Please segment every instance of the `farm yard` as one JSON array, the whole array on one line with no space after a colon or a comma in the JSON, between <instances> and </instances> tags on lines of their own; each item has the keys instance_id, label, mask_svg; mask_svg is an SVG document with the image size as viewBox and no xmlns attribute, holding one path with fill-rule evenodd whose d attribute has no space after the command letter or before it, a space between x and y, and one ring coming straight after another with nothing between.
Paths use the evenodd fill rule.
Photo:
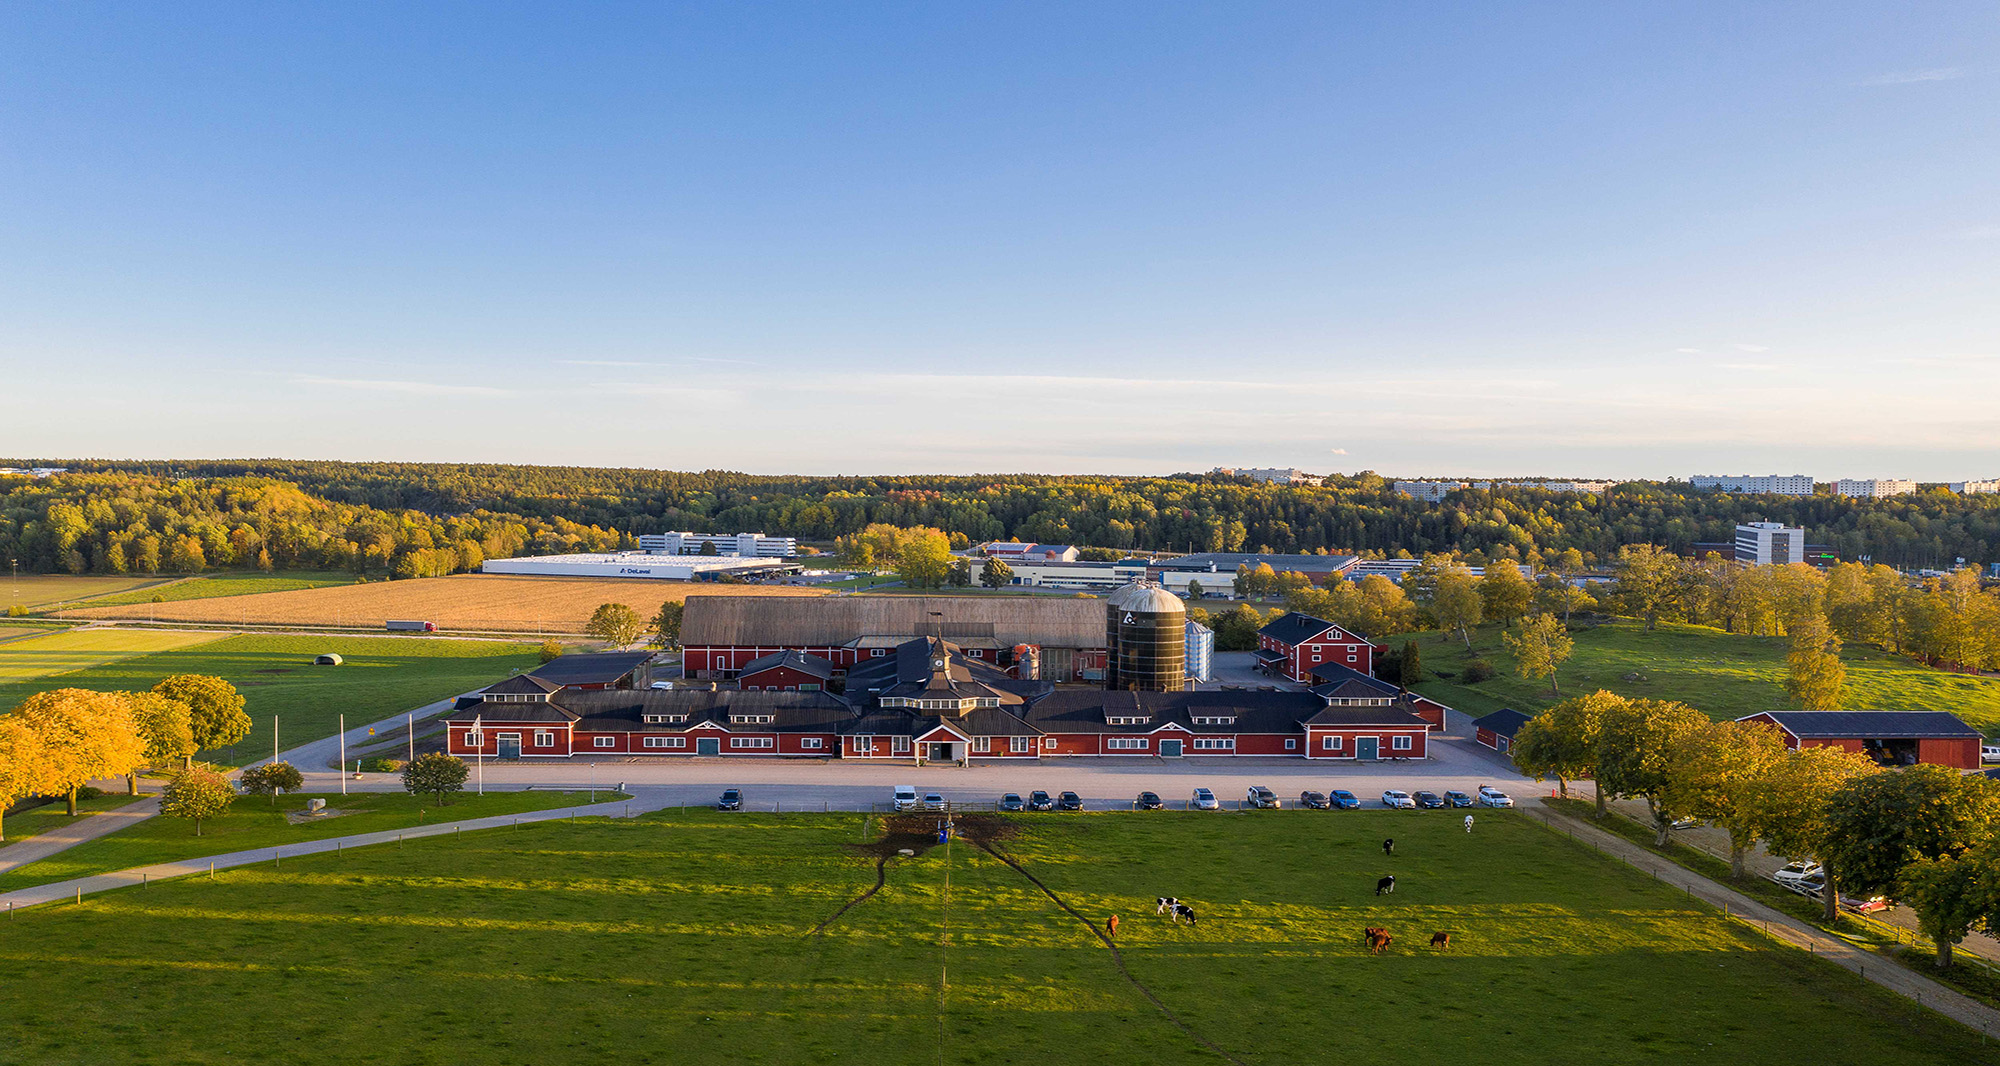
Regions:
<instances>
[{"instance_id":1,"label":"farm yard","mask_svg":"<svg viewBox=\"0 0 2000 1066\"><path fill-rule=\"evenodd\" d=\"M906 1063L1122 1062L1177 1063L1469 1062L1542 1066L1572 1048L1598 1063L1783 1061L1802 1052L1837 1063L1906 1064L1986 1061L1978 1036L1831 966L1769 943L1669 887L1512 814L1483 814L1476 835L1415 812L1031 816L967 820L967 838L936 848L922 823L884 839L854 815L745 815L667 811L632 820L545 824L362 849L104 894L22 913L0 943L0 1047L37 1064L289 1062L304 1048L340 1048L342 1062ZM1173 925L1153 912L1159 894L1176 894L1196 908L1198 926ZM1385 926L1395 939L1378 957L1361 946L1362 926ZM1092 926L1121 915L1115 955ZM1382 872L1398 874L1395 894L1374 895ZM326 1009L298 1011L299 996L321 997ZM1384 859L1378 842L1393 834L1397 858ZM1428 946L1438 930L1452 933L1448 950Z\"/></svg>"},{"instance_id":2,"label":"farm yard","mask_svg":"<svg viewBox=\"0 0 2000 1066\"><path fill-rule=\"evenodd\" d=\"M1628 697L1679 700L1716 718L1733 718L1793 705L1785 689L1787 638L1739 635L1708 627L1663 622L1649 633L1638 620L1618 619L1574 632L1574 655L1559 676L1565 696L1603 689ZM1990 735L2000 733L2000 679L1938 670L1878 648L1848 642L1840 654L1847 671L1846 708L1857 710L1947 710ZM1474 685L1442 677L1415 685L1416 690L1475 716L1507 706L1532 714L1551 703L1547 681L1517 677L1497 624L1476 630L1470 653L1456 635L1433 631L1395 636L1381 642L1396 650L1407 640L1418 640L1424 671L1435 678L1440 671L1462 676L1468 662L1484 659L1497 669L1495 678Z\"/></svg>"},{"instance_id":3,"label":"farm yard","mask_svg":"<svg viewBox=\"0 0 2000 1066\"><path fill-rule=\"evenodd\" d=\"M468 574L447 577L377 582L163 603L87 608L65 613L69 617L139 619L205 624L380 628L389 619L427 620L446 630L579 633L595 607L607 602L627 603L644 618L652 618L663 602L683 600L690 595L824 595L817 590L782 586L732 585L640 579L571 578Z\"/></svg>"},{"instance_id":4,"label":"farm yard","mask_svg":"<svg viewBox=\"0 0 2000 1066\"><path fill-rule=\"evenodd\" d=\"M493 640L453 640L430 637L356 636L312 637L253 634L231 636L173 631L85 630L0 646L0 663L49 662L53 653L45 651L35 658L10 659L21 647L100 636L153 643L152 654L134 654L59 674L46 669L25 676L0 674L0 709L14 706L34 692L63 687L140 691L173 673L219 675L239 688L253 722L252 734L233 747L203 753L202 758L235 766L270 754L273 714L279 716L279 741L285 749L333 734L340 714L352 725L361 725L496 681L519 669L536 665L535 644ZM314 656L330 651L346 659L342 666L312 666ZM70 650L65 644L62 654L86 657L98 653Z\"/></svg>"}]
</instances>

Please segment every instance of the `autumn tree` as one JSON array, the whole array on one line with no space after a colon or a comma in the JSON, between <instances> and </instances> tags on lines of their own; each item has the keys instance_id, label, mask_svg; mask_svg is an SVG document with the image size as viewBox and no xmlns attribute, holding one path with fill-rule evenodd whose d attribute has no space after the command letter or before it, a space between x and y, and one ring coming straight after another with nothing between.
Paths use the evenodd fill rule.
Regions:
<instances>
[{"instance_id":1,"label":"autumn tree","mask_svg":"<svg viewBox=\"0 0 2000 1066\"><path fill-rule=\"evenodd\" d=\"M1696 710L1678 702L1637 699L1609 708L1602 721L1596 756L1596 786L1601 793L1644 799L1655 831L1655 846L1666 846L1674 817L1660 802L1674 767L1673 754L1689 735L1709 726L1710 718Z\"/></svg>"},{"instance_id":2,"label":"autumn tree","mask_svg":"<svg viewBox=\"0 0 2000 1066\"><path fill-rule=\"evenodd\" d=\"M71 688L33 694L12 712L38 733L44 757L45 770L39 791L66 796L68 814L76 815L76 791L96 779L126 775L145 763L146 742L136 727L123 699L115 694Z\"/></svg>"},{"instance_id":3,"label":"autumn tree","mask_svg":"<svg viewBox=\"0 0 2000 1066\"><path fill-rule=\"evenodd\" d=\"M1560 667L1571 655L1574 643L1563 623L1552 615L1542 614L1525 621L1518 633L1502 633L1502 642L1515 657L1518 670L1522 676L1532 679L1547 677L1550 681L1552 698L1560 698L1557 674Z\"/></svg>"},{"instance_id":4,"label":"autumn tree","mask_svg":"<svg viewBox=\"0 0 2000 1066\"><path fill-rule=\"evenodd\" d=\"M630 606L620 603L604 603L596 609L586 623L584 629L588 635L604 640L616 648L626 647L638 639L645 629L645 622Z\"/></svg>"},{"instance_id":5,"label":"autumn tree","mask_svg":"<svg viewBox=\"0 0 2000 1066\"><path fill-rule=\"evenodd\" d=\"M1776 772L1788 753L1778 729L1758 722L1725 721L1712 723L1680 738L1669 750L1669 768L1661 800L1663 808L1674 815L1699 818L1728 831L1731 844L1731 877L1740 881L1744 875L1744 859L1762 832L1760 795L1768 778Z\"/></svg>"},{"instance_id":6,"label":"autumn tree","mask_svg":"<svg viewBox=\"0 0 2000 1066\"><path fill-rule=\"evenodd\" d=\"M1511 560L1498 560L1487 564L1478 585L1484 617L1507 627L1527 612L1534 590L1516 563Z\"/></svg>"},{"instance_id":7,"label":"autumn tree","mask_svg":"<svg viewBox=\"0 0 2000 1066\"><path fill-rule=\"evenodd\" d=\"M1621 549L1615 569L1616 593L1626 610L1645 620L1647 630L1652 630L1661 615L1673 617L1678 614L1693 583L1691 571L1685 561L1657 545L1630 545Z\"/></svg>"},{"instance_id":8,"label":"autumn tree","mask_svg":"<svg viewBox=\"0 0 2000 1066\"><path fill-rule=\"evenodd\" d=\"M1470 631L1482 622L1482 601L1477 588L1477 583L1467 568L1455 564L1437 575L1429 607L1439 629L1446 632L1457 631L1469 651L1471 647Z\"/></svg>"},{"instance_id":9,"label":"autumn tree","mask_svg":"<svg viewBox=\"0 0 2000 1066\"><path fill-rule=\"evenodd\" d=\"M1508 751L1517 769L1538 781L1554 777L1558 782L1560 794L1567 798L1569 781L1595 775L1600 738L1606 713L1623 706L1626 700L1610 692L1602 690L1556 703L1528 720L1517 730ZM1596 788L1599 817L1607 814L1605 788Z\"/></svg>"},{"instance_id":10,"label":"autumn tree","mask_svg":"<svg viewBox=\"0 0 2000 1066\"><path fill-rule=\"evenodd\" d=\"M189 710L191 731L198 751L230 746L249 734L252 722L245 711L245 701L232 684L218 677L190 674L171 675L156 684L149 691L183 703Z\"/></svg>"},{"instance_id":11,"label":"autumn tree","mask_svg":"<svg viewBox=\"0 0 2000 1066\"><path fill-rule=\"evenodd\" d=\"M1856 779L1882 772L1866 755L1830 746L1806 746L1789 752L1752 788L1751 796L1760 836L1771 853L1793 859L1814 858L1826 866L1831 825L1829 817L1833 797ZM1827 896L1823 913L1829 921L1837 915L1832 895Z\"/></svg>"},{"instance_id":12,"label":"autumn tree","mask_svg":"<svg viewBox=\"0 0 2000 1066\"><path fill-rule=\"evenodd\" d=\"M553 638L548 638L541 643L538 649L538 663L547 664L564 654L563 646L559 641Z\"/></svg>"},{"instance_id":13,"label":"autumn tree","mask_svg":"<svg viewBox=\"0 0 2000 1066\"><path fill-rule=\"evenodd\" d=\"M1919 860L1905 867L1899 879L1898 902L1913 909L1918 918L1920 932L1936 944L1936 966L1942 970L1952 966L1954 949L1979 923L1993 923L2000 914L2000 855L1989 844L1961 855Z\"/></svg>"},{"instance_id":14,"label":"autumn tree","mask_svg":"<svg viewBox=\"0 0 2000 1066\"><path fill-rule=\"evenodd\" d=\"M895 563L896 574L910 588L927 589L942 587L949 576L953 561L948 539L940 532L934 529L912 530L902 544Z\"/></svg>"},{"instance_id":15,"label":"autumn tree","mask_svg":"<svg viewBox=\"0 0 2000 1066\"><path fill-rule=\"evenodd\" d=\"M1845 669L1839 657L1841 641L1832 631L1823 615L1814 615L1798 621L1791 632L1791 645L1787 658L1788 672L1784 687L1795 702L1804 710L1831 711L1840 710L1845 686Z\"/></svg>"},{"instance_id":16,"label":"autumn tree","mask_svg":"<svg viewBox=\"0 0 2000 1066\"><path fill-rule=\"evenodd\" d=\"M146 765L156 769L178 763L185 767L197 749L192 732L191 710L184 702L152 692L118 694L145 744L144 755ZM136 772L127 774L128 793L137 795Z\"/></svg>"},{"instance_id":17,"label":"autumn tree","mask_svg":"<svg viewBox=\"0 0 2000 1066\"><path fill-rule=\"evenodd\" d=\"M282 792L296 792L304 787L303 776L299 770L288 762L278 761L268 763L243 771L239 780L244 793L250 795L264 795L269 797L274 807L276 794Z\"/></svg>"},{"instance_id":18,"label":"autumn tree","mask_svg":"<svg viewBox=\"0 0 2000 1066\"><path fill-rule=\"evenodd\" d=\"M48 758L43 749L40 734L31 724L17 715L0 715L0 817L17 800L49 790L44 787ZM4 841L4 822L0 822L0 841Z\"/></svg>"},{"instance_id":19,"label":"autumn tree","mask_svg":"<svg viewBox=\"0 0 2000 1066\"><path fill-rule=\"evenodd\" d=\"M237 795L236 790L225 777L206 765L194 765L182 770L169 781L162 794L161 814L170 817L195 820L198 836L202 835L202 824L206 819L218 817L227 812Z\"/></svg>"}]
</instances>

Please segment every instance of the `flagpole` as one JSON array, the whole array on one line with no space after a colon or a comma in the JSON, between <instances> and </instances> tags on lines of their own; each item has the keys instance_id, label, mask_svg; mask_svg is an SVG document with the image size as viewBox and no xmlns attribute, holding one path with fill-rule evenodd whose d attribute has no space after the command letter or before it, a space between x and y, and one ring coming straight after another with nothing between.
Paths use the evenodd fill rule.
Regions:
<instances>
[{"instance_id":1,"label":"flagpole","mask_svg":"<svg viewBox=\"0 0 2000 1066\"><path fill-rule=\"evenodd\" d=\"M409 755L409 761L414 763L414 732L413 713L406 711L406 727L408 735Z\"/></svg>"},{"instance_id":2,"label":"flagpole","mask_svg":"<svg viewBox=\"0 0 2000 1066\"><path fill-rule=\"evenodd\" d=\"M474 731L480 736L480 743L476 751L477 781L478 795L483 796L483 771L485 738L483 730L483 714L475 714Z\"/></svg>"},{"instance_id":3,"label":"flagpole","mask_svg":"<svg viewBox=\"0 0 2000 1066\"><path fill-rule=\"evenodd\" d=\"M339 719L340 777L342 796L347 794L347 781L345 765L345 753L344 714L340 714Z\"/></svg>"}]
</instances>

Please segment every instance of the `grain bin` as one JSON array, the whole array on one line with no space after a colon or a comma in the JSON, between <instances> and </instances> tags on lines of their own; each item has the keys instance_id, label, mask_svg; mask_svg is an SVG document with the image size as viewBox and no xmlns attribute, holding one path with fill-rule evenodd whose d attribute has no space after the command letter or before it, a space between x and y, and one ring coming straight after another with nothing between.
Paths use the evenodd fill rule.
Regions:
<instances>
[{"instance_id":1,"label":"grain bin","mask_svg":"<svg viewBox=\"0 0 2000 1066\"><path fill-rule=\"evenodd\" d=\"M1107 606L1107 627L1108 653L1106 687L1110 689L1153 691L1178 691L1186 688L1185 634L1186 608L1180 598L1158 586L1137 583L1121 588L1110 597Z\"/></svg>"}]
</instances>

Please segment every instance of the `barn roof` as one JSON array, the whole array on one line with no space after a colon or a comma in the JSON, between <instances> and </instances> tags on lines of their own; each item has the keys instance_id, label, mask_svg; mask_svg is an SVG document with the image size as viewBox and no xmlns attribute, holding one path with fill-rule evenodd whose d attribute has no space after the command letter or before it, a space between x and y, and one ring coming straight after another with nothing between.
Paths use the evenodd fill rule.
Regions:
<instances>
[{"instance_id":1,"label":"barn roof","mask_svg":"<svg viewBox=\"0 0 2000 1066\"><path fill-rule=\"evenodd\" d=\"M1501 709L1475 719L1472 724L1477 729L1485 729L1498 735L1510 739L1515 736L1522 724L1529 720L1530 716L1515 709Z\"/></svg>"},{"instance_id":2,"label":"barn roof","mask_svg":"<svg viewBox=\"0 0 2000 1066\"><path fill-rule=\"evenodd\" d=\"M1978 738L1981 733L1952 714L1940 711L1772 711L1763 713L1796 738Z\"/></svg>"},{"instance_id":3,"label":"barn roof","mask_svg":"<svg viewBox=\"0 0 2000 1066\"><path fill-rule=\"evenodd\" d=\"M1262 627L1258 633L1288 645L1295 645L1335 627L1331 622L1297 612L1288 613Z\"/></svg>"},{"instance_id":4,"label":"barn roof","mask_svg":"<svg viewBox=\"0 0 2000 1066\"><path fill-rule=\"evenodd\" d=\"M1309 690L1324 699L1343 698L1378 698L1393 697L1401 693L1399 687L1340 664L1327 663L1316 666L1311 674L1318 683Z\"/></svg>"},{"instance_id":5,"label":"barn roof","mask_svg":"<svg viewBox=\"0 0 2000 1066\"><path fill-rule=\"evenodd\" d=\"M747 662L739 672L739 676L782 667L825 680L830 679L834 673L834 666L825 659L795 650L788 650L760 657Z\"/></svg>"},{"instance_id":6,"label":"barn roof","mask_svg":"<svg viewBox=\"0 0 2000 1066\"><path fill-rule=\"evenodd\" d=\"M562 686L593 684L612 684L627 676L652 659L653 652L632 652L572 653L562 655L530 672L530 676Z\"/></svg>"},{"instance_id":7,"label":"barn roof","mask_svg":"<svg viewBox=\"0 0 2000 1066\"><path fill-rule=\"evenodd\" d=\"M1096 732L1145 734L1171 722L1195 733L1290 733L1298 731L1304 721L1325 707L1323 700L1304 692L1218 691L1146 692L1128 691L1060 690L1036 702L1023 717L1044 731L1058 733ZM1196 725L1194 718L1224 717L1236 719L1232 725ZM1148 720L1140 724L1108 724L1107 718L1140 717Z\"/></svg>"},{"instance_id":8,"label":"barn roof","mask_svg":"<svg viewBox=\"0 0 2000 1066\"><path fill-rule=\"evenodd\" d=\"M1309 718L1306 724L1313 726L1407 728L1428 729L1429 723L1418 715L1405 704L1389 706L1329 706Z\"/></svg>"},{"instance_id":9,"label":"barn roof","mask_svg":"<svg viewBox=\"0 0 2000 1066\"><path fill-rule=\"evenodd\" d=\"M939 635L955 643L1036 644L1060 648L1100 648L1106 643L1104 604L1094 599L1034 597L956 597L869 595L808 598L718 595L689 596L683 621L682 643L691 646L833 647L849 644L864 636L892 636L904 639L923 634Z\"/></svg>"},{"instance_id":10,"label":"barn roof","mask_svg":"<svg viewBox=\"0 0 2000 1066\"><path fill-rule=\"evenodd\" d=\"M559 683L530 674L522 674L510 677L485 687L481 692L500 694L546 695L559 691L563 686Z\"/></svg>"}]
</instances>

